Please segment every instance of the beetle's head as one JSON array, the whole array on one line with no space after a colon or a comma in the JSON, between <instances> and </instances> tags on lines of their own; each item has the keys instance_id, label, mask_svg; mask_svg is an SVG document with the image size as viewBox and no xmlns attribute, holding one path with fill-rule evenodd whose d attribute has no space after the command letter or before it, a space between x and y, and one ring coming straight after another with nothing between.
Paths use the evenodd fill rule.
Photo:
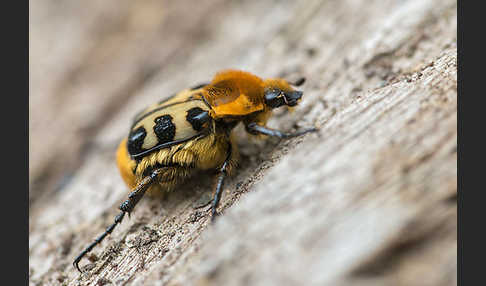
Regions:
<instances>
[{"instance_id":1,"label":"beetle's head","mask_svg":"<svg viewBox=\"0 0 486 286\"><path fill-rule=\"evenodd\" d=\"M298 91L292 88L291 85L298 86L302 85L306 79L302 78L292 84L282 79L271 79L265 80L264 85L264 95L265 103L268 107L272 108L276 108L282 106L286 106L291 107L296 106L298 102L301 98L303 94L303 91Z\"/></svg>"}]
</instances>

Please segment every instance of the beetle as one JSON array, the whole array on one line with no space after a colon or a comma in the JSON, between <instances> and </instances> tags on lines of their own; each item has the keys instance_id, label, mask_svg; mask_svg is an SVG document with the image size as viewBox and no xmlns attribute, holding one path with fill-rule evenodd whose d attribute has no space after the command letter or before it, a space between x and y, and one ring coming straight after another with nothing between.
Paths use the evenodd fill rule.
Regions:
<instances>
[{"instance_id":1,"label":"beetle","mask_svg":"<svg viewBox=\"0 0 486 286\"><path fill-rule=\"evenodd\" d=\"M260 134L286 139L317 131L317 128L311 128L293 133L288 133L266 127L266 123L271 116L273 109L283 106L292 107L296 106L303 95L302 91L295 90L292 86L300 86L305 82L304 77L292 84L281 78L262 79L248 72L237 70L225 70L216 74L211 82L181 91L173 96L152 105L138 113L134 119L127 137L122 140L117 150L117 163L121 176L131 191L127 199L119 206L120 212L108 228L76 257L73 264L80 272L79 263L81 259L114 230L117 224L121 223L126 214L131 212L146 192L170 191L181 181L187 178L196 170L216 169L218 172L215 191L211 207L211 221L215 220L225 178L235 167L238 155L232 135L232 129L242 121L247 132L254 135Z\"/></svg>"}]
</instances>

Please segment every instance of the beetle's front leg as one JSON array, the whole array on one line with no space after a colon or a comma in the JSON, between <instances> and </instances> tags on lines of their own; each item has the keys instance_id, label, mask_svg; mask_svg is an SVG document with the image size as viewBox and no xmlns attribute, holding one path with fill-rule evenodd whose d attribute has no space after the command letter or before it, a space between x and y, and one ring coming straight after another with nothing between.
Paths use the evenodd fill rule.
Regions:
<instances>
[{"instance_id":1,"label":"beetle's front leg","mask_svg":"<svg viewBox=\"0 0 486 286\"><path fill-rule=\"evenodd\" d=\"M250 133L251 134L256 135L260 134L277 137L283 139L291 138L303 135L304 134L318 131L318 129L316 128L311 128L300 131L298 131L294 133L285 133L281 131L263 126L257 124L257 123L252 122L246 125L246 131Z\"/></svg>"}]
</instances>

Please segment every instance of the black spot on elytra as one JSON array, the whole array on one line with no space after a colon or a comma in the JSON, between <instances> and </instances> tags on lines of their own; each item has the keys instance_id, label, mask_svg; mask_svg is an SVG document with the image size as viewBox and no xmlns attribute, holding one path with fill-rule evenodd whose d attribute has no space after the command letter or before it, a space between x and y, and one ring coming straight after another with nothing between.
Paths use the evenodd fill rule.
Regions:
<instances>
[{"instance_id":1,"label":"black spot on elytra","mask_svg":"<svg viewBox=\"0 0 486 286\"><path fill-rule=\"evenodd\" d=\"M153 129L158 139L159 143L159 144L173 141L176 133L176 127L173 123L172 120L172 116L168 115L164 115L158 117L154 119L155 125Z\"/></svg>"},{"instance_id":2,"label":"black spot on elytra","mask_svg":"<svg viewBox=\"0 0 486 286\"><path fill-rule=\"evenodd\" d=\"M127 148L128 146L128 151L131 155L139 153L142 151L142 146L144 142L144 140L147 134L145 129L142 125L136 129L131 131L128 137Z\"/></svg>"},{"instance_id":3,"label":"black spot on elytra","mask_svg":"<svg viewBox=\"0 0 486 286\"><path fill-rule=\"evenodd\" d=\"M208 112L198 107L190 108L187 112L186 120L192 125L193 129L197 131L201 131L204 127L204 123L208 122L211 119Z\"/></svg>"}]
</instances>

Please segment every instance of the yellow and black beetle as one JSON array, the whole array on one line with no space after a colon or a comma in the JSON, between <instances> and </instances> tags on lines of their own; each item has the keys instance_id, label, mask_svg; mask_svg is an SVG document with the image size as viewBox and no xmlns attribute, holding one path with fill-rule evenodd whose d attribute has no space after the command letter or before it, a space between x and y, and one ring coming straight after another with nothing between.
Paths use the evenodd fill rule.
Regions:
<instances>
[{"instance_id":1,"label":"yellow and black beetle","mask_svg":"<svg viewBox=\"0 0 486 286\"><path fill-rule=\"evenodd\" d=\"M264 80L250 73L236 70L228 70L217 73L210 83L183 90L172 97L148 107L136 116L130 129L129 136L121 141L117 153L117 164L122 177L132 191L119 208L121 212L116 216L112 225L101 235L77 256L72 264L81 272L78 265L81 259L107 236L123 219L126 213L130 213L149 188L153 190L170 190L179 182L197 170L215 169L219 171L212 207L212 220L214 220L220 199L224 180L236 163L237 153L231 131L239 122L243 122L248 133L256 135L260 134L284 138L290 138L318 130L313 128L294 133L286 133L264 126L272 113L272 109L282 106L295 107L304 93L293 89L290 85L299 86L305 81L302 79L292 84L283 79L277 78Z\"/></svg>"}]
</instances>

